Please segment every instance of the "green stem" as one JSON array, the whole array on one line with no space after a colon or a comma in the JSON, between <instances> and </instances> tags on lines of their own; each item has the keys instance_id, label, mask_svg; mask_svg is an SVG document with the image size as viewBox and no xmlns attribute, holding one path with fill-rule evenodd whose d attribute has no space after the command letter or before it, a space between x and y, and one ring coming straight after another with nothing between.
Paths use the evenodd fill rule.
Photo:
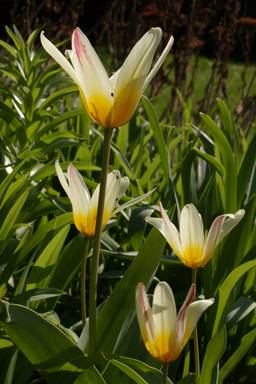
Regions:
<instances>
[{"instance_id":1,"label":"green stem","mask_svg":"<svg viewBox=\"0 0 256 384\"><path fill-rule=\"evenodd\" d=\"M89 244L89 239L86 235L84 238L84 246L82 258L81 277L81 307L82 323L83 327L85 326L86 322L86 272L87 260Z\"/></svg>"},{"instance_id":2,"label":"green stem","mask_svg":"<svg viewBox=\"0 0 256 384\"><path fill-rule=\"evenodd\" d=\"M196 376L200 376L200 358L199 351L198 334L197 327L196 327L193 333L193 338L194 352L195 366L195 370ZM197 269L192 269L192 283L197 284ZM196 287L197 289L197 286Z\"/></svg>"},{"instance_id":3,"label":"green stem","mask_svg":"<svg viewBox=\"0 0 256 384\"><path fill-rule=\"evenodd\" d=\"M169 364L167 363L166 362L163 366L163 384L167 384L168 376L168 372Z\"/></svg>"},{"instance_id":4,"label":"green stem","mask_svg":"<svg viewBox=\"0 0 256 384\"><path fill-rule=\"evenodd\" d=\"M94 351L96 343L96 315L97 293L98 269L99 262L100 248L100 242L102 227L102 222L104 210L105 197L107 176L109 161L112 133L113 129L104 129L104 137L102 158L102 162L100 182L100 187L96 223L96 227L95 232L93 253L92 260L92 266L90 278L89 305L89 353L95 352Z\"/></svg>"}]
</instances>

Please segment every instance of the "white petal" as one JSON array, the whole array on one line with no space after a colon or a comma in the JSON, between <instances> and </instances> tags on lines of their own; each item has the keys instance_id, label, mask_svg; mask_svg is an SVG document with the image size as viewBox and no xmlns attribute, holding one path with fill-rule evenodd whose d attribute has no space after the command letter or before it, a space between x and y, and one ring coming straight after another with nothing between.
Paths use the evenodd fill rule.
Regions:
<instances>
[{"instance_id":1,"label":"white petal","mask_svg":"<svg viewBox=\"0 0 256 384\"><path fill-rule=\"evenodd\" d=\"M69 185L71 196L71 201L73 209L74 214L77 215L87 215L88 210L90 201L90 195L82 177L75 167L71 164L68 167L68 177Z\"/></svg>"},{"instance_id":2,"label":"white petal","mask_svg":"<svg viewBox=\"0 0 256 384\"><path fill-rule=\"evenodd\" d=\"M48 40L44 35L44 34L43 30L40 35L41 42L44 48L54 60L58 62L58 63L64 70L73 80L76 83L78 83L77 77L74 69L72 66L62 53L57 49L55 45Z\"/></svg>"},{"instance_id":3,"label":"white petal","mask_svg":"<svg viewBox=\"0 0 256 384\"><path fill-rule=\"evenodd\" d=\"M116 71L114 72L112 76L111 76L109 80L110 80L113 90L117 89L116 88L116 85L119 74L122 67L121 67Z\"/></svg>"},{"instance_id":4,"label":"white petal","mask_svg":"<svg viewBox=\"0 0 256 384\"><path fill-rule=\"evenodd\" d=\"M160 28L151 28L137 43L133 48L122 66L118 72L112 76L111 81L115 86L114 93L114 101L112 119L112 126L119 126L125 124L131 117L139 101L143 91L146 78L150 69L155 52L161 40L162 32Z\"/></svg>"},{"instance_id":5,"label":"white petal","mask_svg":"<svg viewBox=\"0 0 256 384\"><path fill-rule=\"evenodd\" d=\"M181 212L180 219L180 237L183 250L190 248L198 247L203 249L204 243L204 239L203 224L201 216L193 204L188 204L183 207Z\"/></svg>"},{"instance_id":6,"label":"white petal","mask_svg":"<svg viewBox=\"0 0 256 384\"><path fill-rule=\"evenodd\" d=\"M214 299L208 299L206 300L202 300L196 301L189 305L184 321L185 321L185 330L184 337L182 341L181 348L181 350L190 337L196 326L199 319L205 310L214 303Z\"/></svg>"},{"instance_id":7,"label":"white petal","mask_svg":"<svg viewBox=\"0 0 256 384\"><path fill-rule=\"evenodd\" d=\"M173 36L171 36L165 48L150 72L147 77L145 81L144 88L145 89L147 85L151 82L152 79L155 75L162 65L165 59L169 52L172 47L174 40Z\"/></svg>"},{"instance_id":8,"label":"white petal","mask_svg":"<svg viewBox=\"0 0 256 384\"><path fill-rule=\"evenodd\" d=\"M213 222L210 228L204 247L202 257L202 266L205 266L208 262L212 256L216 247L219 242L219 239L221 230L225 217L225 215L221 215L216 218Z\"/></svg>"},{"instance_id":9,"label":"white petal","mask_svg":"<svg viewBox=\"0 0 256 384\"><path fill-rule=\"evenodd\" d=\"M239 223L244 216L245 212L243 209L239 209L235 214L225 214L224 217L224 222L223 222L220 234L218 241L218 243Z\"/></svg>"},{"instance_id":10,"label":"white petal","mask_svg":"<svg viewBox=\"0 0 256 384\"><path fill-rule=\"evenodd\" d=\"M186 319L188 309L190 304L195 300L196 290L196 285L192 284L189 290L185 300L182 306L179 311L176 329L176 333L178 345L181 345L184 337L186 323L185 319Z\"/></svg>"},{"instance_id":11,"label":"white petal","mask_svg":"<svg viewBox=\"0 0 256 384\"><path fill-rule=\"evenodd\" d=\"M136 309L138 321L143 340L144 340L145 344L149 342L152 346L153 342L152 314L147 295L145 289L144 285L141 283L139 283L136 289Z\"/></svg>"},{"instance_id":12,"label":"white petal","mask_svg":"<svg viewBox=\"0 0 256 384\"><path fill-rule=\"evenodd\" d=\"M171 289L169 285L165 282L159 282L154 290L152 310L153 328L155 338L161 334L168 335L170 338L175 337L177 316L175 300ZM170 340L166 336L166 342L169 346Z\"/></svg>"},{"instance_id":13,"label":"white petal","mask_svg":"<svg viewBox=\"0 0 256 384\"><path fill-rule=\"evenodd\" d=\"M87 99L93 96L102 96L107 98L110 102L112 104L111 94L113 91L109 78L103 65L91 44L87 37L83 33L79 28L76 28L73 33L72 38L72 42L73 62L77 77L81 88L83 93Z\"/></svg>"},{"instance_id":14,"label":"white petal","mask_svg":"<svg viewBox=\"0 0 256 384\"><path fill-rule=\"evenodd\" d=\"M55 162L55 167L58 178L63 188L70 200L71 202L71 194L70 189L67 182L66 178L59 164L59 162L57 159Z\"/></svg>"},{"instance_id":15,"label":"white petal","mask_svg":"<svg viewBox=\"0 0 256 384\"><path fill-rule=\"evenodd\" d=\"M156 190L154 189L142 195L135 198L133 198L126 202L118 206L117 207L114 211L113 214L124 210L127 209L127 208L139 203L140 202L144 201L148 197Z\"/></svg>"},{"instance_id":16,"label":"white petal","mask_svg":"<svg viewBox=\"0 0 256 384\"><path fill-rule=\"evenodd\" d=\"M139 83L143 84L148 74L157 48L161 40L162 36L162 32L160 28L151 28L136 44L131 51L119 71L117 80L116 85L115 93L118 94L120 90L126 87L126 85L132 81L139 85Z\"/></svg>"},{"instance_id":17,"label":"white petal","mask_svg":"<svg viewBox=\"0 0 256 384\"><path fill-rule=\"evenodd\" d=\"M113 171L108 174L107 178L106 187L105 201L104 210L105 212L112 213L114 206L116 200L119 195L120 188L121 182L121 176L119 172L117 171ZM100 184L98 184L92 196L91 202L90 205L90 210L95 210L97 209L99 196Z\"/></svg>"},{"instance_id":18,"label":"white petal","mask_svg":"<svg viewBox=\"0 0 256 384\"><path fill-rule=\"evenodd\" d=\"M120 196L120 189L124 187L123 184L121 176L119 171L112 171L112 172L108 174L107 181L106 190L105 203L105 207L106 207L108 211L112 213L115 206L115 204Z\"/></svg>"},{"instance_id":19,"label":"white petal","mask_svg":"<svg viewBox=\"0 0 256 384\"><path fill-rule=\"evenodd\" d=\"M160 204L160 212L163 220L165 236L174 253L180 258L182 259L183 255L183 250L181 242L179 233L176 227L170 220L163 207L161 203Z\"/></svg>"}]
</instances>

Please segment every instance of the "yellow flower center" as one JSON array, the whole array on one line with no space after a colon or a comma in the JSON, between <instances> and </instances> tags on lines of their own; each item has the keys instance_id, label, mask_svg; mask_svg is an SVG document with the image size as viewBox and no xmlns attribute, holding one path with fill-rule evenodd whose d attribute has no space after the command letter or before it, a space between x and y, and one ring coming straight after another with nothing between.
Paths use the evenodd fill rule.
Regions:
<instances>
[{"instance_id":1,"label":"yellow flower center","mask_svg":"<svg viewBox=\"0 0 256 384\"><path fill-rule=\"evenodd\" d=\"M172 345L170 332L162 332L155 336L154 341L152 340L146 340L145 343L146 348L153 357L161 361L162 362L167 362L174 361L178 356L176 351L175 344Z\"/></svg>"},{"instance_id":2,"label":"yellow flower center","mask_svg":"<svg viewBox=\"0 0 256 384\"><path fill-rule=\"evenodd\" d=\"M182 260L185 265L191 268L197 268L202 266L203 265L202 260L202 252L203 250L201 245L197 244L196 244L192 246L187 246L183 251Z\"/></svg>"},{"instance_id":3,"label":"yellow flower center","mask_svg":"<svg viewBox=\"0 0 256 384\"><path fill-rule=\"evenodd\" d=\"M112 103L111 99L102 94L93 94L88 98L86 98L81 90L80 91L81 97L86 111L94 121L104 128L111 128L111 119L112 107Z\"/></svg>"},{"instance_id":4,"label":"yellow flower center","mask_svg":"<svg viewBox=\"0 0 256 384\"><path fill-rule=\"evenodd\" d=\"M119 127L125 123L130 120L139 101L141 94L141 84L139 79L133 79L122 88L118 90L118 94L114 95L114 101L112 117L112 127Z\"/></svg>"},{"instance_id":5,"label":"yellow flower center","mask_svg":"<svg viewBox=\"0 0 256 384\"><path fill-rule=\"evenodd\" d=\"M88 216L82 213L74 213L73 216L74 223L76 227L80 232L89 237L93 236L95 235L96 223L97 209L94 209L89 212ZM104 228L108 222L111 216L111 212L107 209L105 207L103 215L102 228Z\"/></svg>"}]
</instances>

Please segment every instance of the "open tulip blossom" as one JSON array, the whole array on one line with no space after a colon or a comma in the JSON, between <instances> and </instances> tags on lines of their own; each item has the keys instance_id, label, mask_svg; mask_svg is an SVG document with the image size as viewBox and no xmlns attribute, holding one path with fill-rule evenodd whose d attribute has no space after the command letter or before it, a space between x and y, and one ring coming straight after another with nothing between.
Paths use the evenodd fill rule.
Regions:
<instances>
[{"instance_id":1,"label":"open tulip blossom","mask_svg":"<svg viewBox=\"0 0 256 384\"><path fill-rule=\"evenodd\" d=\"M74 223L77 229L86 236L93 236L95 233L97 211L99 192L99 184L91 197L87 187L81 175L75 167L70 163L67 170L67 176L65 176L60 166L58 161L56 161L55 166L58 178L72 205ZM107 179L106 192L102 227L105 227L111 217L121 209L121 208L116 207L117 200L124 194L129 184L129 179L126 177L121 177L119 171L113 171L108 174Z\"/></svg>"},{"instance_id":2,"label":"open tulip blossom","mask_svg":"<svg viewBox=\"0 0 256 384\"><path fill-rule=\"evenodd\" d=\"M162 38L162 29L158 28L151 28L136 44L119 70L109 77L104 67L88 39L79 28L75 29L72 36L72 50L67 51L71 61L71 64L60 51L45 37L43 31L41 34L41 41L44 48L59 64L74 81L78 85L85 109L93 120L105 128L116 128L124 124L131 119L142 94L147 86L161 66L172 46L173 42L173 37L171 36L165 48L151 70L152 62L157 48Z\"/></svg>"},{"instance_id":3,"label":"open tulip blossom","mask_svg":"<svg viewBox=\"0 0 256 384\"><path fill-rule=\"evenodd\" d=\"M177 314L175 301L172 290L166 282L159 282L154 290L152 307L151 307L143 284L139 282L136 292L136 306L138 321L142 337L146 348L151 355L158 360L164 363L168 363L177 359L194 330L201 315L215 301L212 299L194 301L196 288L194 283L192 284L185 300L178 314Z\"/></svg>"},{"instance_id":4,"label":"open tulip blossom","mask_svg":"<svg viewBox=\"0 0 256 384\"><path fill-rule=\"evenodd\" d=\"M214 219L207 236L204 235L204 230L201 216L193 204L188 204L183 207L180 216L180 231L178 231L175 225L170 220L160 203L160 208L161 218L155 218L147 217L146 220L160 231L178 257L186 266L194 269L205 266L211 258L215 249L221 241L240 221L246 212L242 209L238 210L235 214L223 214Z\"/></svg>"}]
</instances>

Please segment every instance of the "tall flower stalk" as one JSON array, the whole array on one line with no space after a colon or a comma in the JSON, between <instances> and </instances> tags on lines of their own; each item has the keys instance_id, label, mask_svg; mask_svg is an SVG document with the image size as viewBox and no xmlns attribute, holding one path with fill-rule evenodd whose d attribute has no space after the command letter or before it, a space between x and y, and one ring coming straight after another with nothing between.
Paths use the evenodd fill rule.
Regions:
<instances>
[{"instance_id":1,"label":"tall flower stalk","mask_svg":"<svg viewBox=\"0 0 256 384\"><path fill-rule=\"evenodd\" d=\"M112 129L105 129L104 132L104 137L102 158L102 162L100 182L100 187L97 212L95 233L93 253L91 274L90 277L89 305L89 353L95 352L94 351L96 343L96 317L97 295L98 268L99 264L100 248L100 242L104 209L105 196L106 190L107 175L109 162L111 141L112 135Z\"/></svg>"},{"instance_id":2,"label":"tall flower stalk","mask_svg":"<svg viewBox=\"0 0 256 384\"><path fill-rule=\"evenodd\" d=\"M200 376L200 357L199 346L198 335L197 326L196 326L193 333L193 340L194 354L195 370L196 376ZM197 269L192 269L192 284L196 285L195 286L195 295L197 291Z\"/></svg>"}]
</instances>

